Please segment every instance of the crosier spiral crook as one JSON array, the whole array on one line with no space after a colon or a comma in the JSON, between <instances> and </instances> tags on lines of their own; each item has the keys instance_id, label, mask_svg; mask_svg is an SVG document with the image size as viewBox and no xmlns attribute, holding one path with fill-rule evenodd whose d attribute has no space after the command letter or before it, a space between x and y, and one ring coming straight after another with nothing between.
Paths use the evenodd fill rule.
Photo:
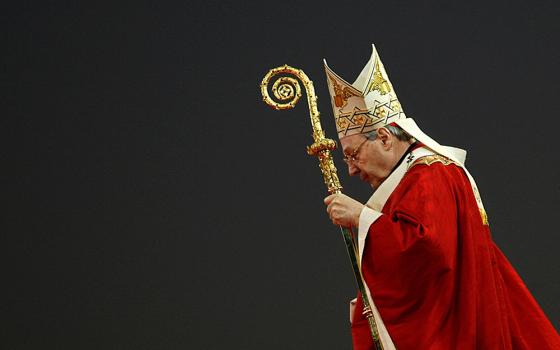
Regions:
<instances>
[{"instance_id":1,"label":"crosier spiral crook","mask_svg":"<svg viewBox=\"0 0 560 350\"><path fill-rule=\"evenodd\" d=\"M287 75L291 75L297 77L303 84L307 93L307 97L310 113L314 143L307 147L308 154L318 156L323 177L329 193L339 193L342 189L330 151L336 149L336 143L334 140L325 138L320 121L320 114L317 108L317 98L314 88L313 83L302 70L286 65L271 69L265 76L260 84L263 101L276 110L292 109L297 103L301 97L301 89L299 81L292 77L286 76L279 77L273 84L271 89L275 98L282 102L278 102L271 98L268 91L268 86L272 78L280 74Z\"/></svg>"}]
</instances>

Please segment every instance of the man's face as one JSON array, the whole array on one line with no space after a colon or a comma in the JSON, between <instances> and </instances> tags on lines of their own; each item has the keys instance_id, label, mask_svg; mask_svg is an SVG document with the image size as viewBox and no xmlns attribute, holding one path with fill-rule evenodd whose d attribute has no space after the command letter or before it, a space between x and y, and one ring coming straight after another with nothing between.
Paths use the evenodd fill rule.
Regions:
<instances>
[{"instance_id":1,"label":"man's face","mask_svg":"<svg viewBox=\"0 0 560 350\"><path fill-rule=\"evenodd\" d=\"M379 136L374 140L366 140L365 135L357 135L348 136L340 140L343 151L345 155L350 156L357 150L359 151L354 155L356 159L355 161L350 160L347 164L350 177L358 175L362 181L369 183L375 190L389 174L392 167L390 166L391 154L384 146L383 141Z\"/></svg>"}]
</instances>

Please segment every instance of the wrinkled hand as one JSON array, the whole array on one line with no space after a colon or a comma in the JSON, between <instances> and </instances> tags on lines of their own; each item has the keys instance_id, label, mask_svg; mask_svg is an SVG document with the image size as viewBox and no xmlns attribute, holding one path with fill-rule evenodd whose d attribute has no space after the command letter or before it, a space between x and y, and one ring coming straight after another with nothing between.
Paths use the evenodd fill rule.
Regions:
<instances>
[{"instance_id":1,"label":"wrinkled hand","mask_svg":"<svg viewBox=\"0 0 560 350\"><path fill-rule=\"evenodd\" d=\"M332 222L336 225L344 227L358 227L360 214L364 206L363 204L343 194L332 194L325 198L324 201L327 206L327 211Z\"/></svg>"}]
</instances>

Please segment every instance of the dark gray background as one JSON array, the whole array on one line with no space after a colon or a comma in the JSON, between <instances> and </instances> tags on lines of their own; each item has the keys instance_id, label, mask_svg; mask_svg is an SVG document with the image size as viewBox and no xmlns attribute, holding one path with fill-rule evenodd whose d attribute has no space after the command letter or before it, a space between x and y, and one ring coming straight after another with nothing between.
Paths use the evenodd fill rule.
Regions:
<instances>
[{"instance_id":1,"label":"dark gray background","mask_svg":"<svg viewBox=\"0 0 560 350\"><path fill-rule=\"evenodd\" d=\"M560 4L556 1L522 2L502 1L482 2L422 1L317 2L289 1L248 5L241 2L38 2L15 3L2 9L3 37L3 126L5 146L4 179L7 228L3 229L2 349L349 349L348 301L356 291L338 229L330 224L322 202L325 192L315 158L307 157L304 147L312 142L307 107L303 102L292 111L276 112L262 104L258 84L269 68L286 63L302 68L314 81L327 135L335 136L321 58L326 57L335 71L352 82L370 56L370 43L375 42L407 114L417 120L425 132L441 142L469 149L467 164L482 192L494 237L556 327L560 327L560 267L557 224L560 194L557 142ZM340 171L346 192L362 200L368 199L370 188Z\"/></svg>"}]
</instances>

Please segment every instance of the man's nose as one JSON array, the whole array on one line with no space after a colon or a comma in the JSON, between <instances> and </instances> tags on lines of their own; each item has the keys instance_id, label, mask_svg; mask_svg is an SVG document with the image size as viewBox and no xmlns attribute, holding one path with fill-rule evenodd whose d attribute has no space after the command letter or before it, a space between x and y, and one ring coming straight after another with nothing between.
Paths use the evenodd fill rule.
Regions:
<instances>
[{"instance_id":1,"label":"man's nose","mask_svg":"<svg viewBox=\"0 0 560 350\"><path fill-rule=\"evenodd\" d=\"M350 162L348 164L348 171L350 176L354 176L359 174L359 170L358 167L355 166L354 163Z\"/></svg>"}]
</instances>

